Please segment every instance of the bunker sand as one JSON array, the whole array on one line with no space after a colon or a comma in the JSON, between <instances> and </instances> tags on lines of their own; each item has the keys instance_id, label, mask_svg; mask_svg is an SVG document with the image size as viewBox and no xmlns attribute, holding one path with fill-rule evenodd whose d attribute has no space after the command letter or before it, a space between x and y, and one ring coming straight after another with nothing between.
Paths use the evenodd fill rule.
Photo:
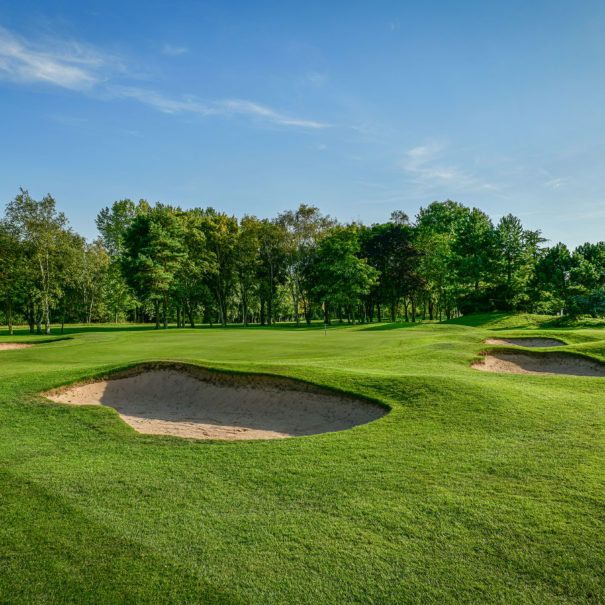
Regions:
<instances>
[{"instance_id":1,"label":"bunker sand","mask_svg":"<svg viewBox=\"0 0 605 605\"><path fill-rule=\"evenodd\" d=\"M170 435L202 439L274 439L343 430L378 419L387 413L387 409L375 403L290 380L270 376L232 375L183 366L179 368L149 368L142 371L135 368L105 380L67 387L43 394L53 401L77 405L104 405L114 408L125 422L141 433Z\"/></svg>"},{"instance_id":2,"label":"bunker sand","mask_svg":"<svg viewBox=\"0 0 605 605\"><path fill-rule=\"evenodd\" d=\"M560 354L535 354L518 352L499 351L482 353L483 360L471 363L474 369L491 372L527 374L540 374L586 376L605 376L605 365L579 356Z\"/></svg>"},{"instance_id":3,"label":"bunker sand","mask_svg":"<svg viewBox=\"0 0 605 605\"><path fill-rule=\"evenodd\" d=\"M36 346L32 343L0 343L0 351L13 350L26 348L34 346Z\"/></svg>"},{"instance_id":4,"label":"bunker sand","mask_svg":"<svg viewBox=\"0 0 605 605\"><path fill-rule=\"evenodd\" d=\"M544 347L565 346L564 342L557 339L549 338L534 338L488 338L482 342L486 344L499 345L512 345L526 347L536 347L534 348Z\"/></svg>"}]
</instances>

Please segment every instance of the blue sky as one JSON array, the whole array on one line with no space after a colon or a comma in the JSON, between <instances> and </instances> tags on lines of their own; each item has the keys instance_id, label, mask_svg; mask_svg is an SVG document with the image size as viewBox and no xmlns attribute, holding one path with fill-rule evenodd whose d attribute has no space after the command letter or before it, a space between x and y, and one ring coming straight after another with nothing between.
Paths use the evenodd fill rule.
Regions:
<instances>
[{"instance_id":1,"label":"blue sky","mask_svg":"<svg viewBox=\"0 0 605 605\"><path fill-rule=\"evenodd\" d=\"M605 239L605 3L601 1L413 2L181 2L0 2L0 202L10 201L21 185L37 198L50 191L80 233L95 237L94 218L100 208L126 196L189 206L210 205L229 213L271 216L305 201L342 220L383 221L397 208L414 215L420 206L449 198L485 210L494 220L511 211L530 229L540 228L547 238L572 245Z\"/></svg>"}]
</instances>

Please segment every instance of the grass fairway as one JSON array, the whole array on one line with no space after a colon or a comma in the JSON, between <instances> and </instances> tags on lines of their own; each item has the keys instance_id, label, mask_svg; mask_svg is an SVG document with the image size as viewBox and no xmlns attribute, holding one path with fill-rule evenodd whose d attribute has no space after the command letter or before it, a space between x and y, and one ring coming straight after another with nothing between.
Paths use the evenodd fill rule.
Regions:
<instances>
[{"instance_id":1,"label":"grass fairway","mask_svg":"<svg viewBox=\"0 0 605 605\"><path fill-rule=\"evenodd\" d=\"M543 336L563 339L567 349L605 361L605 328L540 329L535 323L474 318L471 322L415 325L388 324L321 329L241 328L156 331L112 326L67 329L67 339L25 349L0 352L0 602L13 603L555 603L601 603L605 602L605 503L604 406L605 378L481 373L469 367L487 336ZM37 393L134 362L159 359L184 360L210 367L290 376L377 399L393 409L379 421L344 432L273 441L199 441L137 434L110 408L50 404ZM45 341L22 333L13 338L0 334L0 341Z\"/></svg>"}]
</instances>

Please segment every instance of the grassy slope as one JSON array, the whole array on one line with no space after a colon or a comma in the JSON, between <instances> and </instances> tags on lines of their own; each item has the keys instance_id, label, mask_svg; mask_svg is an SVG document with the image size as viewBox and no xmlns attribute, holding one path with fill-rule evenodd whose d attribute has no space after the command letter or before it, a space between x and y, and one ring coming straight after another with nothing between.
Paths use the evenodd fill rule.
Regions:
<instances>
[{"instance_id":1,"label":"grassy slope","mask_svg":"<svg viewBox=\"0 0 605 605\"><path fill-rule=\"evenodd\" d=\"M132 330L111 328L73 329L71 339L0 354L0 602L317 603L556 603L605 601L603 386L605 379L488 374L468 368L491 327L503 335L505 317L471 324L449 324L360 326L328 330L264 329ZM37 392L130 362L161 358L188 360L209 366L289 375L379 399L393 408L384 419L349 431L288 440L245 442L202 442L137 434L109 408L78 408L45 403ZM506 335L555 335L571 344L570 349L605 360L605 330L537 330L535 325L510 320Z\"/></svg>"}]
</instances>

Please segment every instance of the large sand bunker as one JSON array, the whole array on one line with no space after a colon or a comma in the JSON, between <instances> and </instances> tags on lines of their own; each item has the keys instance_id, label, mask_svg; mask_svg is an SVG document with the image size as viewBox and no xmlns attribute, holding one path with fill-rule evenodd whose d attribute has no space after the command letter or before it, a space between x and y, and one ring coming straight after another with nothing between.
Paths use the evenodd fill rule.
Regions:
<instances>
[{"instance_id":1,"label":"large sand bunker","mask_svg":"<svg viewBox=\"0 0 605 605\"><path fill-rule=\"evenodd\" d=\"M34 346L36 346L32 343L9 343L3 342L5 343L0 343L0 351L12 350L26 348Z\"/></svg>"},{"instance_id":2,"label":"large sand bunker","mask_svg":"<svg viewBox=\"0 0 605 605\"><path fill-rule=\"evenodd\" d=\"M482 352L483 360L471 363L472 367L478 370L493 372L529 374L550 374L584 376L605 376L605 365L580 356L564 354L536 354L513 351Z\"/></svg>"},{"instance_id":3,"label":"large sand bunker","mask_svg":"<svg viewBox=\"0 0 605 605\"><path fill-rule=\"evenodd\" d=\"M488 338L482 342L486 344L499 345L511 345L536 348L545 347L564 346L566 343L557 339L550 338L529 337L531 338Z\"/></svg>"},{"instance_id":4,"label":"large sand bunker","mask_svg":"<svg viewBox=\"0 0 605 605\"><path fill-rule=\"evenodd\" d=\"M370 401L334 392L297 381L261 375L235 375L209 371L192 366L152 366L136 367L103 380L58 389L45 394L52 401L77 405L104 405L114 408L125 422L141 433L165 434L202 439L269 439L308 435L343 430L378 419L387 413L387 409Z\"/></svg>"}]
</instances>

